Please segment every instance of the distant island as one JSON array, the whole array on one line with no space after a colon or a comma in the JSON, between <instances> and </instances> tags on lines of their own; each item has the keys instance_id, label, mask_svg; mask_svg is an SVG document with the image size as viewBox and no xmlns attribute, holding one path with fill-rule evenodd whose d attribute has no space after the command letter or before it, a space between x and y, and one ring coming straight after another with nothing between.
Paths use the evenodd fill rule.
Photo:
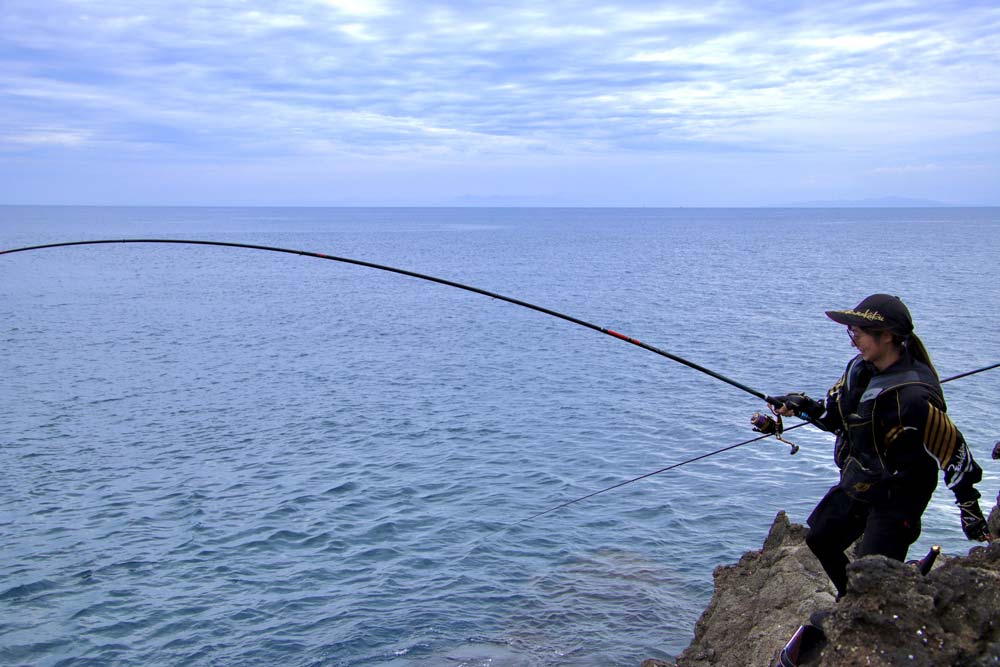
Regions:
<instances>
[{"instance_id":1,"label":"distant island","mask_svg":"<svg viewBox=\"0 0 1000 667\"><path fill-rule=\"evenodd\" d=\"M656 204L651 205L586 203L570 198L522 195L506 196L495 196L463 195L452 199L450 205L461 207L480 207L591 208L752 208L938 208L961 207L966 205L933 200L892 196L852 200L843 199L798 201L782 204L771 204L721 205L717 206Z\"/></svg>"},{"instance_id":2,"label":"distant island","mask_svg":"<svg viewBox=\"0 0 1000 667\"><path fill-rule=\"evenodd\" d=\"M839 208L859 208L918 207L948 207L956 205L933 200L907 198L899 197L884 197L878 198L855 200L824 200L797 202L788 205L792 207Z\"/></svg>"}]
</instances>

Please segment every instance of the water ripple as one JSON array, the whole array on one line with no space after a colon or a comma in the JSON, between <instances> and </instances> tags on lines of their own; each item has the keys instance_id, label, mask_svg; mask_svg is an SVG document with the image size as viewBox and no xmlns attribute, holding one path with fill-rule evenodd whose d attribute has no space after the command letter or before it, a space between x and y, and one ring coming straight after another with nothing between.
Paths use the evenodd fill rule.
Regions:
<instances>
[{"instance_id":1,"label":"water ripple","mask_svg":"<svg viewBox=\"0 0 1000 667\"><path fill-rule=\"evenodd\" d=\"M241 665L533 667L631 665L683 649L712 590L712 568L758 546L779 508L801 522L834 477L828 436L805 429L794 432L800 454L767 440L631 484L529 521L524 518L581 496L750 437L747 418L760 403L685 368L552 318L473 295L360 269L196 249L115 247L0 261L0 331L6 412L0 426L0 528L5 542L0 564L0 663L15 665ZM720 212L608 211L302 211L286 212L318 232L299 235L262 221L229 236L235 240L336 250L472 282L614 327L745 381L819 394L835 379L850 350L821 314L825 308L856 301L864 285L911 284L945 239L962 251L962 266L990 266L998 254L1000 224L966 209L948 224L909 221L907 244L887 267L880 250L859 250L851 282L835 271L844 228L872 231L870 219L804 221L793 211ZM955 312L1000 312L1000 304L974 271L928 277L913 298L939 367L956 373L1000 358L989 323L953 318ZM949 387L949 407L971 443L993 443L979 419L995 402L986 381ZM957 553L965 545L948 503L935 497L924 534ZM757 288L777 275L794 275L815 288L785 304L766 304ZM745 248L784 229L793 246L765 262ZM28 242L50 240L46 232L31 232ZM204 209L206 219L236 214ZM987 490L1000 481L987 469ZM491 224L464 228L479 216Z\"/></svg>"}]
</instances>

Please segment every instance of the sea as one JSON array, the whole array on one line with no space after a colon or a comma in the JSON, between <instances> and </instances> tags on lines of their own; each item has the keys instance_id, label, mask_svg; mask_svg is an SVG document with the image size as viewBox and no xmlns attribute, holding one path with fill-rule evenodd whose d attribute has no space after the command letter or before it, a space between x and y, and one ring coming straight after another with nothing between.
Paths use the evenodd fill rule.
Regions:
<instances>
[{"instance_id":1,"label":"sea","mask_svg":"<svg viewBox=\"0 0 1000 667\"><path fill-rule=\"evenodd\" d=\"M398 268L529 303L630 337L715 372L731 383L587 326L484 294L373 267L292 254L207 245L132 243L71 246L0 255L0 664L13 666L580 667L637 666L643 659L675 657L687 646L713 591L713 571L760 547L779 511L800 524L836 478L831 436L807 426L787 433L800 452L770 438L723 450L755 437L749 417L766 407L757 395L802 391L821 398L854 353L844 329L823 315L881 291L903 298L942 378L1000 362L1000 208L757 208L737 209L0 207L0 249L100 239L182 239L283 247ZM999 369L948 382L949 411L986 473L980 487L988 513L1000 488L1000 464L990 457L1000 433ZM946 556L968 553L953 497L940 484L910 557L940 543Z\"/></svg>"}]
</instances>

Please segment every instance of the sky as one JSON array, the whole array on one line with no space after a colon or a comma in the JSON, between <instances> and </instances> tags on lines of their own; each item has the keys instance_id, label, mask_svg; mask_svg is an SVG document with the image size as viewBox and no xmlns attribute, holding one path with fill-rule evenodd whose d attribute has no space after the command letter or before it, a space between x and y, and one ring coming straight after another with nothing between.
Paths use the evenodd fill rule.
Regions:
<instances>
[{"instance_id":1,"label":"sky","mask_svg":"<svg viewBox=\"0 0 1000 667\"><path fill-rule=\"evenodd\" d=\"M402 206L773 206L799 203L907 198L957 205L1000 205L1000 2L874 2L624 2L585 0L451 2L387 0L222 0L183 2L103 0L1 0L0 10L0 204Z\"/></svg>"}]
</instances>

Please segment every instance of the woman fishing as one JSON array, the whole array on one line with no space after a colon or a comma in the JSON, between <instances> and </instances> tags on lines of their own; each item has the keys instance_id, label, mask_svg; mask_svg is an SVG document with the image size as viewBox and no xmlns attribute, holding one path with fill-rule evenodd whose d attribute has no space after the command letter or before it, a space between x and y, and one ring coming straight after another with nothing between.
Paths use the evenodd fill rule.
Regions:
<instances>
[{"instance_id":1,"label":"woman fishing","mask_svg":"<svg viewBox=\"0 0 1000 667\"><path fill-rule=\"evenodd\" d=\"M916 336L909 310L898 297L875 293L850 310L826 311L827 316L846 327L852 345L860 352L848 364L842 377L828 392L824 403L798 393L779 397L775 414L801 416L836 435L835 458L841 478L827 493L808 518L807 544L822 564L841 597L846 592L848 559L844 551L860 537L857 556L878 554L902 561L921 532L921 517L935 490L940 469L959 506L963 530L970 540L987 541L990 535L978 501L980 494L974 486L981 480L982 470L974 460L963 437L946 414L946 406L938 375L921 340Z\"/></svg>"}]
</instances>

